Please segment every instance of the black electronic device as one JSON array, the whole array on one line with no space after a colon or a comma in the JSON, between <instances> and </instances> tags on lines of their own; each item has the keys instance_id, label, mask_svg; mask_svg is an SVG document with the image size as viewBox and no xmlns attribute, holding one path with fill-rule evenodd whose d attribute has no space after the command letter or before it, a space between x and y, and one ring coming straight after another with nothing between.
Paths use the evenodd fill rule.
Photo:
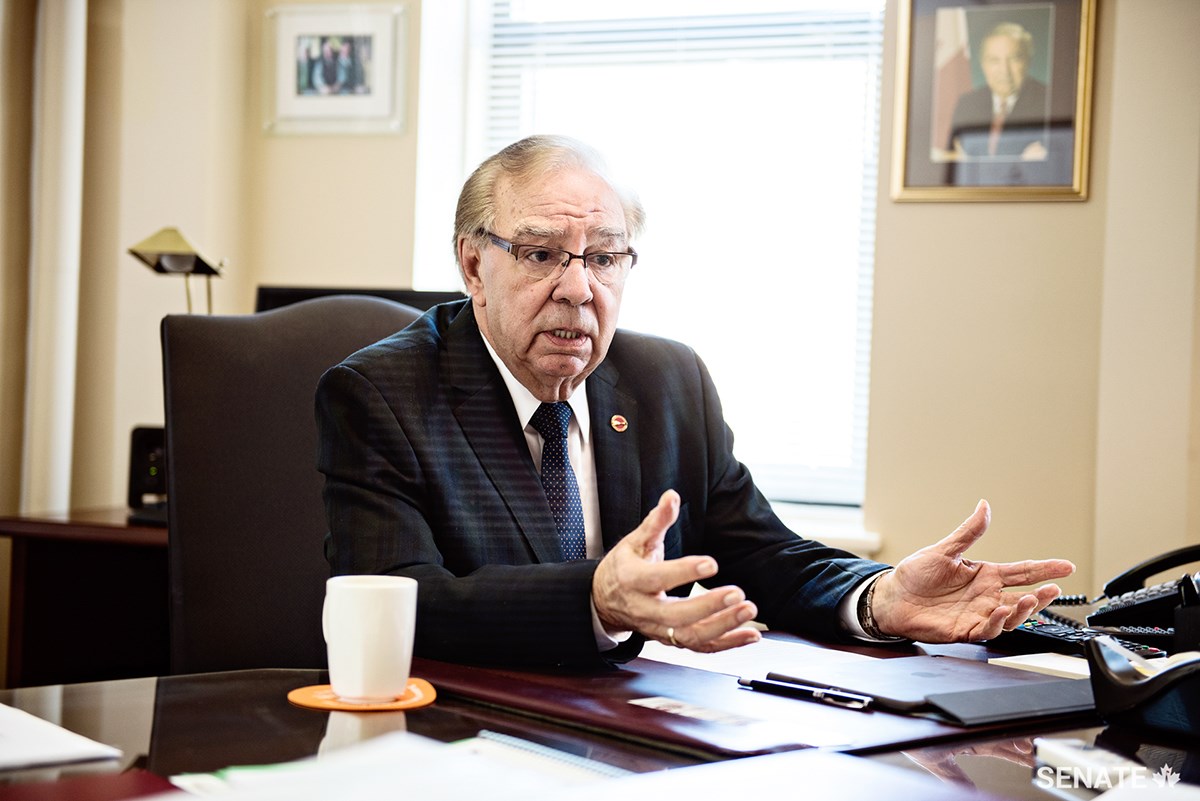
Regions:
<instances>
[{"instance_id":1,"label":"black electronic device","mask_svg":"<svg viewBox=\"0 0 1200 801\"><path fill-rule=\"evenodd\" d=\"M1103 597L1108 601L1087 616L1088 625L1122 626L1126 625L1170 627L1175 624L1176 609L1183 607L1198 606L1196 575L1186 574L1177 579L1146 586L1146 579L1171 569L1200 560L1200 545L1192 545L1174 550L1140 563L1110 580L1103 588Z\"/></svg>"},{"instance_id":2,"label":"black electronic device","mask_svg":"<svg viewBox=\"0 0 1200 801\"><path fill-rule=\"evenodd\" d=\"M1145 658L1163 657L1174 644L1174 632L1170 629L1151 629L1147 627L1127 627L1108 629L1093 628L1054 613L1043 611L1011 631L1005 632L988 643L1003 650L1021 653L1033 653L1050 652L1081 656L1086 655L1086 642L1106 634L1113 637L1124 647Z\"/></svg>"},{"instance_id":3,"label":"black electronic device","mask_svg":"<svg viewBox=\"0 0 1200 801\"><path fill-rule=\"evenodd\" d=\"M366 295L379 297L408 305L423 311L437 304L462 299L466 297L462 292L405 289L397 288L328 287L259 285L256 292L255 311L260 312L282 307L300 301L331 295Z\"/></svg>"},{"instance_id":4,"label":"black electronic device","mask_svg":"<svg viewBox=\"0 0 1200 801\"><path fill-rule=\"evenodd\" d=\"M1194 742L1200 739L1200 653L1191 652L1181 653L1161 663L1161 668L1148 671L1138 665L1135 657L1121 651L1105 638L1099 638L1087 643L1087 655L1096 710L1106 722L1168 734L1174 739L1183 738Z\"/></svg>"},{"instance_id":5,"label":"black electronic device","mask_svg":"<svg viewBox=\"0 0 1200 801\"><path fill-rule=\"evenodd\" d=\"M1193 562L1200 562L1200 544L1170 551L1140 563L1112 578L1103 586L1103 595L1092 601L1081 595L1061 596L1053 602L1054 606L1092 606L1085 619L1082 609L1075 617L1057 614L1049 607L1011 632L1006 632L990 642L998 648L1023 653L1049 651L1083 656L1088 642L1102 635L1113 637L1123 646L1146 658L1200 648L1200 573L1146 586L1147 581L1157 575Z\"/></svg>"},{"instance_id":6,"label":"black electronic device","mask_svg":"<svg viewBox=\"0 0 1200 801\"><path fill-rule=\"evenodd\" d=\"M165 449L165 435L163 427L140 426L133 429L131 439L128 494L129 522L153 525L166 525L167 483Z\"/></svg>"}]
</instances>

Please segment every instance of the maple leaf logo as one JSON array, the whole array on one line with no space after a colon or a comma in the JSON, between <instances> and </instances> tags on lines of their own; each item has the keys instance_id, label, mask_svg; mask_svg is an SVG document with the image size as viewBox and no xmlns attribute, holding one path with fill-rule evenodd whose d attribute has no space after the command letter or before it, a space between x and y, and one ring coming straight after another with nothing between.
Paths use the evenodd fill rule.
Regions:
<instances>
[{"instance_id":1,"label":"maple leaf logo","mask_svg":"<svg viewBox=\"0 0 1200 801\"><path fill-rule=\"evenodd\" d=\"M1164 764L1156 774L1152 777L1155 784L1160 787L1166 787L1173 786L1180 781L1180 776L1168 764Z\"/></svg>"}]
</instances>

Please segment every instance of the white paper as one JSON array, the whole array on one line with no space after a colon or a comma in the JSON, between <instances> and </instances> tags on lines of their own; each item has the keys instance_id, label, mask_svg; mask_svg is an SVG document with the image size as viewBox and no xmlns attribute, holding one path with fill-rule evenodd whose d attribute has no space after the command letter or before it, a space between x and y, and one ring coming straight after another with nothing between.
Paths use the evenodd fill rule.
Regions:
<instances>
[{"instance_id":1,"label":"white paper","mask_svg":"<svg viewBox=\"0 0 1200 801\"><path fill-rule=\"evenodd\" d=\"M475 738L455 744L445 744L408 732L394 732L317 757L270 766L230 768L211 775L207 785L193 777L177 777L172 781L194 793L217 796L232 801L325 801L334 797L340 801L392 801L396 799L420 799L424 801L458 801L478 797L491 801L527 801L538 798L563 797L566 789L598 782L618 781L596 771L586 772L536 752L497 741ZM152 797L170 799L194 797L181 792Z\"/></svg>"},{"instance_id":2,"label":"white paper","mask_svg":"<svg viewBox=\"0 0 1200 801\"><path fill-rule=\"evenodd\" d=\"M700 653L651 641L645 644L640 654L641 658L738 677L761 678L768 672L792 673L797 666L808 668L819 665L848 663L874 659L865 655L777 639L764 638L757 643L716 653Z\"/></svg>"},{"instance_id":3,"label":"white paper","mask_svg":"<svg viewBox=\"0 0 1200 801\"><path fill-rule=\"evenodd\" d=\"M1084 679L1090 677L1090 669L1088 661L1084 657L1049 652L990 658L988 663L1026 670L1063 678Z\"/></svg>"},{"instance_id":4,"label":"white paper","mask_svg":"<svg viewBox=\"0 0 1200 801\"><path fill-rule=\"evenodd\" d=\"M0 704L0 769L4 770L118 758L123 754L119 749L95 741L70 731L22 710Z\"/></svg>"}]
</instances>

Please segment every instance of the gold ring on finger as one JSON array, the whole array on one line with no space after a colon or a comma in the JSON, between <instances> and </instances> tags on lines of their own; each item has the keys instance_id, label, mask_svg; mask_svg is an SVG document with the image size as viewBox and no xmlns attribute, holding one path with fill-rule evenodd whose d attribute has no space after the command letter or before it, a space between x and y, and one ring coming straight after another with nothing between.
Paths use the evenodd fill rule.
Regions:
<instances>
[{"instance_id":1,"label":"gold ring on finger","mask_svg":"<svg viewBox=\"0 0 1200 801\"><path fill-rule=\"evenodd\" d=\"M676 640L675 635L675 631L674 627L668 627L667 632L669 641L672 646L676 647L680 647L679 643Z\"/></svg>"}]
</instances>

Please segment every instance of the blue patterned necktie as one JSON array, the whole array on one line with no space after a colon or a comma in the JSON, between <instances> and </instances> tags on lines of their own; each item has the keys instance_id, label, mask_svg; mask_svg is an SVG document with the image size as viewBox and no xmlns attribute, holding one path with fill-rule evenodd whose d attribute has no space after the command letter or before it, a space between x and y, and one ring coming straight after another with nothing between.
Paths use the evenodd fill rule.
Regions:
<instances>
[{"instance_id":1,"label":"blue patterned necktie","mask_svg":"<svg viewBox=\"0 0 1200 801\"><path fill-rule=\"evenodd\" d=\"M529 422L544 440L541 463L541 481L558 530L563 558L567 561L586 559L584 518L577 480L569 460L567 439L568 425L573 412L567 402L541 403Z\"/></svg>"}]
</instances>

